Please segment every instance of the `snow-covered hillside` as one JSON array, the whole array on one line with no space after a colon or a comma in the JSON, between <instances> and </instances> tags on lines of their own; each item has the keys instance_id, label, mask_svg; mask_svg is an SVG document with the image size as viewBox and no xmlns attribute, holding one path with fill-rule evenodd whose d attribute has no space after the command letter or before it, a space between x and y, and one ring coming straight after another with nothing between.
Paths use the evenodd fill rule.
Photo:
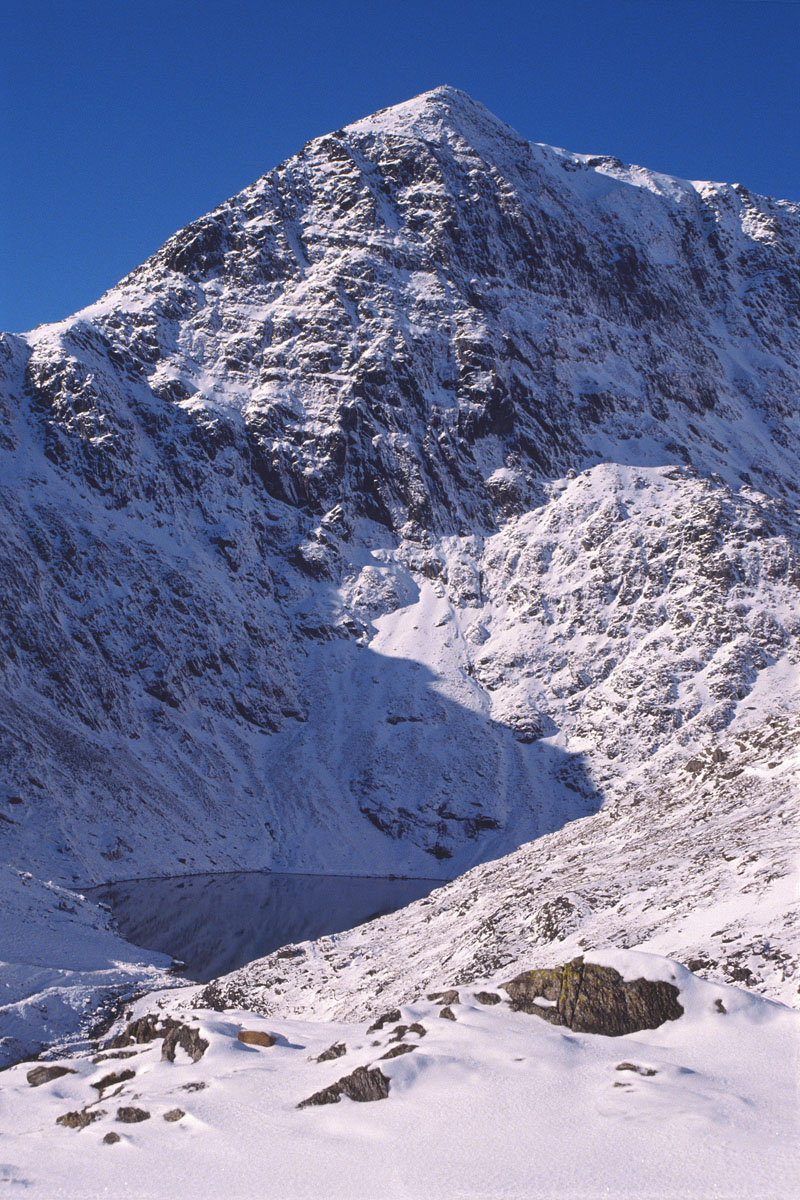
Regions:
<instances>
[{"instance_id":1,"label":"snow-covered hillside","mask_svg":"<svg viewBox=\"0 0 800 1200\"><path fill-rule=\"evenodd\" d=\"M168 1015L149 998L137 1007L137 1033L113 1040L118 1048L42 1066L20 1065L7 1074L3 1177L13 1189L43 1200L93 1200L112 1195L254 1199L258 1197L435 1200L513 1197L582 1200L637 1197L791 1200L800 1166L794 1098L799 1013L741 990L699 980L679 965L653 956L618 952L599 959L628 980L651 980L674 990L679 1006L656 1026L614 1037L558 1024L508 1004L508 973L443 997L421 995L392 1013L375 1000L368 1025L253 1018L251 1013L192 1011L167 1045ZM540 1012L553 1013L553 1002L542 997Z\"/></svg>"},{"instance_id":2,"label":"snow-covered hillside","mask_svg":"<svg viewBox=\"0 0 800 1200\"><path fill-rule=\"evenodd\" d=\"M425 954L452 957L462 977L560 936L629 944L646 941L715 973L788 997L795 956L782 900L790 866L800 617L798 511L800 205L754 196L738 184L695 183L527 142L462 93L443 87L319 139L170 241L95 305L59 324L0 339L0 576L3 588L0 826L5 861L62 886L156 874L243 868L449 877L507 854L381 927L398 939L393 950L372 942L364 959L399 996L404 968L395 946L416 946L419 920L431 915ZM337 1011L358 1011L365 978L322 953L310 976L292 959L292 1003L303 1009L310 978ZM56 902L36 904L25 920L62 922ZM13 969L8 1001L26 1002L24 971Z\"/></svg>"}]
</instances>

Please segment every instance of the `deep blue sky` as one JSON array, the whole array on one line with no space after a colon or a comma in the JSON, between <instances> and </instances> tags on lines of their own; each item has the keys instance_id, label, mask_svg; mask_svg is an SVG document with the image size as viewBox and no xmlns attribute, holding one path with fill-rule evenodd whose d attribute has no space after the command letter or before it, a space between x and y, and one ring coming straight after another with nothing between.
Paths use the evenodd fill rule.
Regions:
<instances>
[{"instance_id":1,"label":"deep blue sky","mask_svg":"<svg viewBox=\"0 0 800 1200\"><path fill-rule=\"evenodd\" d=\"M0 140L0 328L18 331L65 316L96 298L182 226L246 185L317 135L444 82L462 87L529 138L579 151L608 153L683 177L741 181L753 190L800 200L800 0L536 0L486 3L469 0L340 0L329 2L253 0L8 0L2 23L0 102L5 116Z\"/></svg>"}]
</instances>

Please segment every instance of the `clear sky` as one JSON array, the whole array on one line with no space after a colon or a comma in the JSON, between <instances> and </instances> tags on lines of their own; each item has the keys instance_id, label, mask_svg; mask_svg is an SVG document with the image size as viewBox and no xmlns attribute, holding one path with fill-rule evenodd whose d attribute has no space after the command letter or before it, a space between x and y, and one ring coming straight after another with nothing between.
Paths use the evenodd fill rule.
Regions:
<instances>
[{"instance_id":1,"label":"clear sky","mask_svg":"<svg viewBox=\"0 0 800 1200\"><path fill-rule=\"evenodd\" d=\"M179 228L245 186L315 136L443 83L461 87L530 139L585 152L611 154L683 177L740 181L755 191L800 200L800 0L495 0L335 0L227 0L6 0L0 32L0 101L3 113L0 147L0 328L18 331L68 315L99 296Z\"/></svg>"}]
</instances>

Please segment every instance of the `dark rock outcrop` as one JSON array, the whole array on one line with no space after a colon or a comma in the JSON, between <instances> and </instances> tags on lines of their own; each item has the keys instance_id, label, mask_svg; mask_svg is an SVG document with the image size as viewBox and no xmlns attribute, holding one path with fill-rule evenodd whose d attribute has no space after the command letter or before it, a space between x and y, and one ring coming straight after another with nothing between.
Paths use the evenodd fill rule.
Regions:
<instances>
[{"instance_id":1,"label":"dark rock outcrop","mask_svg":"<svg viewBox=\"0 0 800 1200\"><path fill-rule=\"evenodd\" d=\"M162 1061L175 1062L176 1048L181 1047L189 1056L194 1063L200 1060L208 1046L208 1041L201 1036L199 1031L171 1018L163 1018L158 1014L148 1014L128 1024L125 1029L109 1043L109 1047L114 1049L128 1046L133 1043L138 1044L147 1044L163 1038L162 1053Z\"/></svg>"},{"instance_id":2,"label":"dark rock outcrop","mask_svg":"<svg viewBox=\"0 0 800 1200\"><path fill-rule=\"evenodd\" d=\"M157 1014L149 1014L129 1023L122 1032L115 1036L109 1044L109 1049L118 1049L134 1044L147 1044L164 1036L165 1031L161 1017Z\"/></svg>"},{"instance_id":3,"label":"dark rock outcrop","mask_svg":"<svg viewBox=\"0 0 800 1200\"><path fill-rule=\"evenodd\" d=\"M136 1055L137 1051L133 1050L122 1050L103 1053L97 1055L92 1058L92 1063L96 1065L108 1060L117 1059L124 1059L132 1057Z\"/></svg>"},{"instance_id":4,"label":"dark rock outcrop","mask_svg":"<svg viewBox=\"0 0 800 1200\"><path fill-rule=\"evenodd\" d=\"M151 1114L145 1110L134 1106L124 1106L117 1109L117 1118L119 1122L132 1124L141 1122L150 1119Z\"/></svg>"},{"instance_id":5,"label":"dark rock outcrop","mask_svg":"<svg viewBox=\"0 0 800 1200\"><path fill-rule=\"evenodd\" d=\"M171 1024L165 1034L162 1049L162 1061L174 1062L177 1048L179 1047L185 1051L194 1063L202 1057L209 1045L208 1041L201 1036L199 1030L177 1022Z\"/></svg>"},{"instance_id":6,"label":"dark rock outcrop","mask_svg":"<svg viewBox=\"0 0 800 1200\"><path fill-rule=\"evenodd\" d=\"M400 1043L393 1046L388 1052L381 1056L381 1061L388 1060L401 1056L416 1049L416 1046L406 1043Z\"/></svg>"},{"instance_id":7,"label":"dark rock outcrop","mask_svg":"<svg viewBox=\"0 0 800 1200\"><path fill-rule=\"evenodd\" d=\"M100 1080L91 1084L100 1094L109 1087L123 1083L134 1078L136 1073L133 1069L126 1069L119 1072L113 1072L105 1076Z\"/></svg>"},{"instance_id":8,"label":"dark rock outcrop","mask_svg":"<svg viewBox=\"0 0 800 1200\"><path fill-rule=\"evenodd\" d=\"M26 1076L27 1082L33 1087L37 1087L68 1074L72 1074L76 1073L73 1069L55 1065L42 1065L29 1070Z\"/></svg>"},{"instance_id":9,"label":"dark rock outcrop","mask_svg":"<svg viewBox=\"0 0 800 1200\"><path fill-rule=\"evenodd\" d=\"M346 1043L334 1043L320 1054L315 1060L320 1063L341 1057L346 1054Z\"/></svg>"},{"instance_id":10,"label":"dark rock outcrop","mask_svg":"<svg viewBox=\"0 0 800 1200\"><path fill-rule=\"evenodd\" d=\"M558 968L536 969L522 973L504 985L515 1010L536 1015L552 1023L579 1032L618 1036L658 1027L666 1021L679 1019L684 1011L678 1000L680 990L671 983L643 979L625 981L615 969L590 963L579 957Z\"/></svg>"},{"instance_id":11,"label":"dark rock outcrop","mask_svg":"<svg viewBox=\"0 0 800 1200\"><path fill-rule=\"evenodd\" d=\"M385 1025L398 1023L402 1017L399 1009L393 1009L379 1016L367 1029L368 1034L381 1030Z\"/></svg>"},{"instance_id":12,"label":"dark rock outcrop","mask_svg":"<svg viewBox=\"0 0 800 1200\"><path fill-rule=\"evenodd\" d=\"M446 989L448 990L428 994L427 999L432 1002L438 1002L444 1005L460 1004L459 994L457 990L453 989Z\"/></svg>"},{"instance_id":13,"label":"dark rock outcrop","mask_svg":"<svg viewBox=\"0 0 800 1200\"><path fill-rule=\"evenodd\" d=\"M105 1114L103 1110L90 1110L84 1109L68 1112L63 1114L56 1119L56 1124L69 1128L80 1130L84 1128L98 1119Z\"/></svg>"},{"instance_id":14,"label":"dark rock outcrop","mask_svg":"<svg viewBox=\"0 0 800 1200\"><path fill-rule=\"evenodd\" d=\"M635 1073L645 1077L650 1077L654 1076L658 1073L656 1069L625 1061L616 1066L616 1071L623 1071Z\"/></svg>"},{"instance_id":15,"label":"dark rock outcrop","mask_svg":"<svg viewBox=\"0 0 800 1200\"><path fill-rule=\"evenodd\" d=\"M298 1109L340 1102L342 1095L358 1102L369 1102L387 1098L389 1094L389 1080L378 1067L370 1069L362 1066L328 1087L319 1091L297 1105Z\"/></svg>"},{"instance_id":16,"label":"dark rock outcrop","mask_svg":"<svg viewBox=\"0 0 800 1200\"><path fill-rule=\"evenodd\" d=\"M419 1022L415 1022L409 1025L400 1024L393 1030L388 1039L389 1042L400 1042L409 1032L414 1033L421 1037L425 1036L426 1030L424 1026Z\"/></svg>"}]
</instances>

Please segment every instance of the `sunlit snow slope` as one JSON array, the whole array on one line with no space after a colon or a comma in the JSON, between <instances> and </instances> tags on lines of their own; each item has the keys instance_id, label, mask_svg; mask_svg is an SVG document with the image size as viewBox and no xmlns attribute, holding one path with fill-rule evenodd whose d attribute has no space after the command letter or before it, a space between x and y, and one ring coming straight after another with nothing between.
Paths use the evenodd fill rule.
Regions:
<instances>
[{"instance_id":1,"label":"sunlit snow slope","mask_svg":"<svg viewBox=\"0 0 800 1200\"><path fill-rule=\"evenodd\" d=\"M145 1200L215 1200L219 1197L361 1200L555 1200L708 1200L795 1200L797 1193L796 1053L800 1013L756 995L698 979L679 965L654 956L619 952L600 957L626 977L670 981L678 990L682 1017L640 1032L613 1037L560 1028L528 1012L512 1011L502 987L507 975L483 983L497 991L461 990L444 1020L440 1005L418 995L377 1029L372 1025L255 1018L249 1012L183 1012L208 1047L198 1062L179 1050L174 1061L163 1061L161 1041L127 1048L125 1061L86 1055L65 1061L70 1074L32 1088L25 1079L32 1064L20 1065L2 1077L7 1099L2 1177L17 1192L39 1200L94 1200L119 1195ZM340 1102L298 1109L298 1103L360 1067L382 1073L388 1093L379 1103ZM276 1039L267 1049L243 1044L236 1037L243 1027ZM83 1130L59 1126L58 1119L83 1113L90 1121ZM153 1012L151 996L136 1011Z\"/></svg>"}]
</instances>

